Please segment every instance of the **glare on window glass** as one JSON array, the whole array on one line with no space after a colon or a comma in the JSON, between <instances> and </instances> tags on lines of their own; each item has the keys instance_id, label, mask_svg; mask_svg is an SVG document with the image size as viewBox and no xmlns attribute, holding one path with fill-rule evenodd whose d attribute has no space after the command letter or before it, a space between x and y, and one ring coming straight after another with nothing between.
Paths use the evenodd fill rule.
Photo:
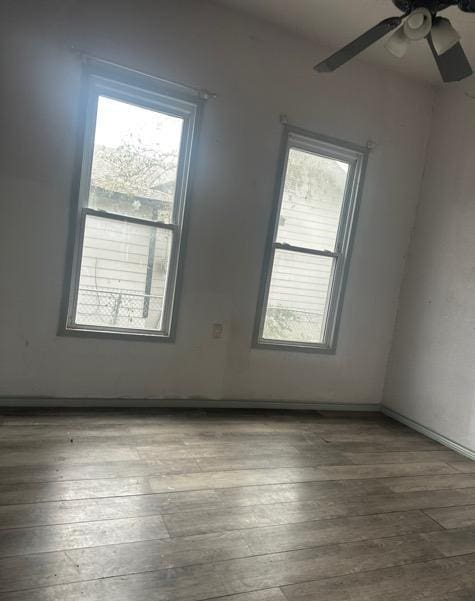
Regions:
<instances>
[{"instance_id":1,"label":"glare on window glass","mask_svg":"<svg viewBox=\"0 0 475 601\"><path fill-rule=\"evenodd\" d=\"M348 173L348 164L329 157L325 157L299 149L291 148L289 152L283 192L277 239L280 242L306 248L325 250L334 250Z\"/></svg>"},{"instance_id":2,"label":"glare on window glass","mask_svg":"<svg viewBox=\"0 0 475 601\"><path fill-rule=\"evenodd\" d=\"M183 123L183 119L100 95L98 102L89 198L89 206L95 209L151 220L168 222L172 221L179 155Z\"/></svg>"}]
</instances>

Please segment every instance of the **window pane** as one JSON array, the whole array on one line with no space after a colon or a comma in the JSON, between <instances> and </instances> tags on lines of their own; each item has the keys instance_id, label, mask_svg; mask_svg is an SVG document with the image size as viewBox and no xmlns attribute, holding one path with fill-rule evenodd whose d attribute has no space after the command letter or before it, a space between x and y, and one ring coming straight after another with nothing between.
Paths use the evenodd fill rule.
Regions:
<instances>
[{"instance_id":1,"label":"window pane","mask_svg":"<svg viewBox=\"0 0 475 601\"><path fill-rule=\"evenodd\" d=\"M85 325L154 330L161 330L164 298L171 253L172 231L164 229L129 223L105 217L87 216L86 221L75 323Z\"/></svg>"},{"instance_id":2,"label":"window pane","mask_svg":"<svg viewBox=\"0 0 475 601\"><path fill-rule=\"evenodd\" d=\"M289 251L276 250L274 260L263 333L263 338L268 339L309 343L323 343L325 315L334 259L332 258Z\"/></svg>"},{"instance_id":3,"label":"window pane","mask_svg":"<svg viewBox=\"0 0 475 601\"><path fill-rule=\"evenodd\" d=\"M124 215L166 222L171 222L176 184L178 161L183 123L183 119L152 110L105 97L99 95L96 122L89 199L89 206L93 208Z\"/></svg>"},{"instance_id":4,"label":"window pane","mask_svg":"<svg viewBox=\"0 0 475 601\"><path fill-rule=\"evenodd\" d=\"M348 171L348 164L329 158L324 157L291 147L289 153L284 185L277 237L277 241L307 248L333 251L335 247L338 228Z\"/></svg>"}]
</instances>

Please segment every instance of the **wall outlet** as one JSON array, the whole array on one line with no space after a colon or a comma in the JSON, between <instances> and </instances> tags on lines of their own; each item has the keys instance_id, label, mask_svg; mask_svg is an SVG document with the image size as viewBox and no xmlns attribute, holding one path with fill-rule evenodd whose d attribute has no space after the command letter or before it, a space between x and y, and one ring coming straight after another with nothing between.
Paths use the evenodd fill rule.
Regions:
<instances>
[{"instance_id":1,"label":"wall outlet","mask_svg":"<svg viewBox=\"0 0 475 601\"><path fill-rule=\"evenodd\" d=\"M214 323L212 326L212 336L214 339L218 339L222 338L223 334L224 327L222 323Z\"/></svg>"}]
</instances>

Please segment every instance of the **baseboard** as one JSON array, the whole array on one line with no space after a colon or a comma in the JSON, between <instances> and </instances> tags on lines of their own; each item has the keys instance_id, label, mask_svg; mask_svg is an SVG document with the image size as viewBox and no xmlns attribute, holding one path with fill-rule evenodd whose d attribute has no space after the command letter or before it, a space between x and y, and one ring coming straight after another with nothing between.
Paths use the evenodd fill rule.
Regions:
<instances>
[{"instance_id":1,"label":"baseboard","mask_svg":"<svg viewBox=\"0 0 475 601\"><path fill-rule=\"evenodd\" d=\"M468 448L427 427L414 420L403 415L381 404L380 409L382 413L420 433L461 454L475 461L475 451Z\"/></svg>"},{"instance_id":2,"label":"baseboard","mask_svg":"<svg viewBox=\"0 0 475 601\"><path fill-rule=\"evenodd\" d=\"M182 398L101 398L31 397L0 397L0 408L69 408L195 408L277 409L296 410L310 410L321 411L325 410L363 412L378 412L380 408L379 404L324 403L320 402L300 401L264 400L230 399Z\"/></svg>"},{"instance_id":3,"label":"baseboard","mask_svg":"<svg viewBox=\"0 0 475 601\"><path fill-rule=\"evenodd\" d=\"M270 409L357 412L380 412L420 433L475 461L475 451L470 449L419 423L383 405L364 403L330 403L301 401L230 399L182 398L122 398L36 397L22 396L16 397L0 397L0 409L43 408L94 408L101 409L112 408L213 408L252 409Z\"/></svg>"}]
</instances>

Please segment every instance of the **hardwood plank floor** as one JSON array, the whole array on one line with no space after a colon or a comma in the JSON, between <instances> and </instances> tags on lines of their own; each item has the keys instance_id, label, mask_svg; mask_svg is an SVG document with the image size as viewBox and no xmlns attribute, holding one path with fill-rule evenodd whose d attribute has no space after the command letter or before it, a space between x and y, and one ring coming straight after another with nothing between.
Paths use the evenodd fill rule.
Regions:
<instances>
[{"instance_id":1,"label":"hardwood plank floor","mask_svg":"<svg viewBox=\"0 0 475 601\"><path fill-rule=\"evenodd\" d=\"M471 601L474 597L475 556L472 554L467 556L424 562L418 564L381 570L372 570L364 573L314 581L300 585L285 587L283 591L287 601L313 601L320 599L327 601L380 601L384 599L398 600L411 599L426 599L432 601Z\"/></svg>"},{"instance_id":2,"label":"hardwood plank floor","mask_svg":"<svg viewBox=\"0 0 475 601\"><path fill-rule=\"evenodd\" d=\"M439 508L426 510L426 513L445 528L453 528L470 527L475 526L475 504L471 506L447 508Z\"/></svg>"},{"instance_id":3,"label":"hardwood plank floor","mask_svg":"<svg viewBox=\"0 0 475 601\"><path fill-rule=\"evenodd\" d=\"M425 598L435 601L475 601L475 463L382 416L374 414L344 414L330 412L163 410L109 411L6 411L0 414L0 589L2 601L299 601L379 601L384 598L398 601Z\"/></svg>"}]
</instances>

